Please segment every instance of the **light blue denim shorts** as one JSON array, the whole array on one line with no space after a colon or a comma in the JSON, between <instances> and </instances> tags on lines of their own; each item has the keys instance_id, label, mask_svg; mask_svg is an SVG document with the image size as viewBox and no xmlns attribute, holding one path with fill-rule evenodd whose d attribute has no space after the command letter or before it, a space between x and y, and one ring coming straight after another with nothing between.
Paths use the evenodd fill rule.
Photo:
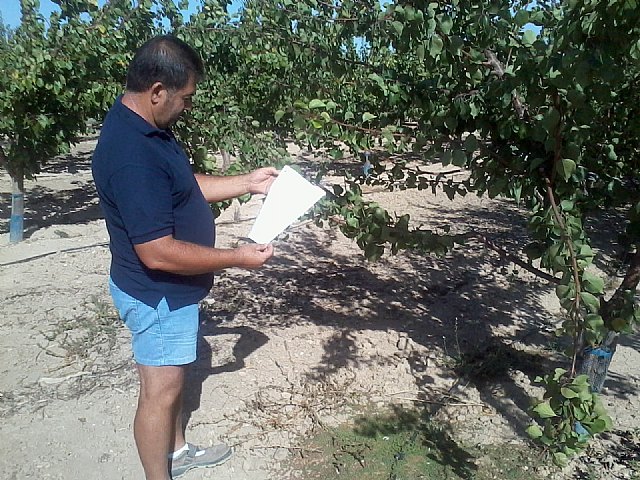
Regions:
<instances>
[{"instance_id":1,"label":"light blue denim shorts","mask_svg":"<svg viewBox=\"0 0 640 480\"><path fill-rule=\"evenodd\" d=\"M199 323L199 311L198 304L190 305L170 311L166 299L162 299L156 308L151 307L123 292L110 278L109 285L114 304L118 311L121 318L132 334L132 348L135 361L139 364L150 366L171 366L184 365L195 361Z\"/></svg>"}]
</instances>

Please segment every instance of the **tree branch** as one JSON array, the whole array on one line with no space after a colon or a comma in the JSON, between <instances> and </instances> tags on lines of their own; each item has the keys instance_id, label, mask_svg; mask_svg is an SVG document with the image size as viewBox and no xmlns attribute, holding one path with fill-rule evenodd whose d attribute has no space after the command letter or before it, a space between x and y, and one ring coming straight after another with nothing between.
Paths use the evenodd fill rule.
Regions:
<instances>
[{"instance_id":1,"label":"tree branch","mask_svg":"<svg viewBox=\"0 0 640 480\"><path fill-rule=\"evenodd\" d=\"M616 290L609 301L603 301L603 306L601 311L603 318L610 321L614 315L623 307L624 299L624 291L635 291L640 283L640 247L632 257L629 267L621 284Z\"/></svg>"},{"instance_id":2,"label":"tree branch","mask_svg":"<svg viewBox=\"0 0 640 480\"><path fill-rule=\"evenodd\" d=\"M579 336L578 321L581 286L581 281L579 275L579 269L573 244L566 231L566 225L558 208L553 192L551 180L545 176L545 180L547 191L547 195L550 202L555 220L563 232L562 237L570 253L572 274L574 278L574 282L576 287L575 306L575 310L572 315L576 324L574 329L574 333L573 337L574 345L571 374L572 378L575 374L578 355L578 348ZM558 126L558 130L562 127Z\"/></svg>"},{"instance_id":3,"label":"tree branch","mask_svg":"<svg viewBox=\"0 0 640 480\"><path fill-rule=\"evenodd\" d=\"M494 251L500 255L500 257L511 262L541 278L551 283L556 284L560 284L560 279L557 278L535 267L529 263L524 262L524 261L495 244L482 234L473 234L483 242L486 247Z\"/></svg>"},{"instance_id":4,"label":"tree branch","mask_svg":"<svg viewBox=\"0 0 640 480\"><path fill-rule=\"evenodd\" d=\"M0 146L0 168L3 168L8 171L8 160L5 153L3 148L1 144Z\"/></svg>"},{"instance_id":5,"label":"tree branch","mask_svg":"<svg viewBox=\"0 0 640 480\"><path fill-rule=\"evenodd\" d=\"M504 78L505 71L505 67L498 59L496 55L493 51L486 49L484 53L487 59L486 66L491 67L494 74L500 79ZM527 113L527 109L520 98L515 89L512 93L512 103L518 117L521 120L525 118Z\"/></svg>"}]
</instances>

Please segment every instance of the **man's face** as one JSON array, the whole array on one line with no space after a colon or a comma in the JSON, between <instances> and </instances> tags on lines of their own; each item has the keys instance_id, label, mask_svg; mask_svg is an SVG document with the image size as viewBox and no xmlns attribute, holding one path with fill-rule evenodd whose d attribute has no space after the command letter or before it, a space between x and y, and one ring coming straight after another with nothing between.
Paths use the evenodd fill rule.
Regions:
<instances>
[{"instance_id":1,"label":"man's face","mask_svg":"<svg viewBox=\"0 0 640 480\"><path fill-rule=\"evenodd\" d=\"M192 77L184 88L176 90L171 89L165 90L163 99L160 103L156 118L156 124L158 128L166 129L172 126L180 117L185 110L190 110L192 106L192 98L196 90L196 82Z\"/></svg>"}]
</instances>

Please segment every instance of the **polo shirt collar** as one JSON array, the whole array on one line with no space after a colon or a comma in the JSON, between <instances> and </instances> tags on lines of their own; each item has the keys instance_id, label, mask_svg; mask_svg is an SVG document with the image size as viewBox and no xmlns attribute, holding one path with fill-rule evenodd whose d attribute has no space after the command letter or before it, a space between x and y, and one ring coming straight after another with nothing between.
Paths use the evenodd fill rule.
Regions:
<instances>
[{"instance_id":1,"label":"polo shirt collar","mask_svg":"<svg viewBox=\"0 0 640 480\"><path fill-rule=\"evenodd\" d=\"M135 129L145 136L150 137L156 135L165 136L171 136L167 130L160 129L152 125L139 115L127 107L122 102L123 95L120 95L116 100L114 107L115 111L119 115Z\"/></svg>"}]
</instances>

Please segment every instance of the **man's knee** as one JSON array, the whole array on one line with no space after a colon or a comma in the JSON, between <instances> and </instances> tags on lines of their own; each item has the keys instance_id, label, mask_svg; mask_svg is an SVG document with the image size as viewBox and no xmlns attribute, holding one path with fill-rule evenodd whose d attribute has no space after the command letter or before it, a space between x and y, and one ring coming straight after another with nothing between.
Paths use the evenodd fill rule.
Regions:
<instances>
[{"instance_id":1,"label":"man's knee","mask_svg":"<svg viewBox=\"0 0 640 480\"><path fill-rule=\"evenodd\" d=\"M150 402L159 406L171 406L181 399L185 376L184 367L180 366L171 366L155 367L138 365L138 369L140 377L140 402Z\"/></svg>"}]
</instances>

